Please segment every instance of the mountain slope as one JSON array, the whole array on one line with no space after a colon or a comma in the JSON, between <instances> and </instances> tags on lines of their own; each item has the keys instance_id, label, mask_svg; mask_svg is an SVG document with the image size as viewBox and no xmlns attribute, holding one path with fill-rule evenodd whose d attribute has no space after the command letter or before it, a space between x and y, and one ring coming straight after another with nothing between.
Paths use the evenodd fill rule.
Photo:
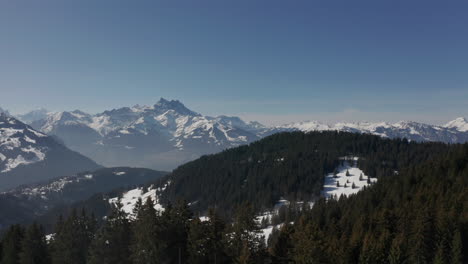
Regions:
<instances>
[{"instance_id":1,"label":"mountain slope","mask_svg":"<svg viewBox=\"0 0 468 264\"><path fill-rule=\"evenodd\" d=\"M7 115L0 114L0 190L13 187L22 184L36 182L82 171L96 169L100 167L98 164L76 152L70 150L51 137L36 131L29 126Z\"/></svg>"},{"instance_id":2,"label":"mountain slope","mask_svg":"<svg viewBox=\"0 0 468 264\"><path fill-rule=\"evenodd\" d=\"M97 193L106 193L118 188L125 189L155 180L166 174L166 172L156 171L148 169L138 168L118 167L116 168L105 168L87 172L82 172L75 175L61 177L44 182L33 184L20 186L2 193L0 193L0 212L9 212L1 215L0 216L0 227L16 223L24 223L44 214L56 207L67 205L86 199Z\"/></svg>"}]
</instances>

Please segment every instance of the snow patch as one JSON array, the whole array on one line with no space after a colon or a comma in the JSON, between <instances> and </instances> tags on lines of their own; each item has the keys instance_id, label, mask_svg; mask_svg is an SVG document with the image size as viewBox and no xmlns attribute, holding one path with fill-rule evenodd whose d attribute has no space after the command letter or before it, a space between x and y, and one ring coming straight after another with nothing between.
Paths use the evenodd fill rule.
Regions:
<instances>
[{"instance_id":1,"label":"snow patch","mask_svg":"<svg viewBox=\"0 0 468 264\"><path fill-rule=\"evenodd\" d=\"M170 183L169 181L161 188L155 188L152 186L145 190L144 188L138 188L130 190L124 193L121 198L117 197L109 199L108 202L111 204L115 204L120 201L122 205L122 210L132 218L134 217L133 209L140 198L144 204L149 196L153 201L155 210L161 212L165 210L163 206L160 203L159 194L165 190Z\"/></svg>"},{"instance_id":2,"label":"snow patch","mask_svg":"<svg viewBox=\"0 0 468 264\"><path fill-rule=\"evenodd\" d=\"M363 189L364 187L369 185L368 180L369 180L371 184L376 182L378 180L375 178L371 178L367 175L363 174L365 173L357 167L357 157L345 157L341 159L343 160L343 164L339 166L336 170L336 176L334 172L326 175L322 193L323 196L328 198L332 196L339 198L341 195L348 196L356 193ZM337 187L337 181L340 184Z\"/></svg>"}]
</instances>

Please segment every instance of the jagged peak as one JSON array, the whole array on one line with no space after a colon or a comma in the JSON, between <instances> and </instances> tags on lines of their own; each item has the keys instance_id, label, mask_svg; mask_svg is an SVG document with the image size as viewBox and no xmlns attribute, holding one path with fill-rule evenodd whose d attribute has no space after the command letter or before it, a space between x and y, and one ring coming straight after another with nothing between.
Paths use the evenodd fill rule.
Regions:
<instances>
[{"instance_id":1,"label":"jagged peak","mask_svg":"<svg viewBox=\"0 0 468 264\"><path fill-rule=\"evenodd\" d=\"M159 101L153 106L156 111L163 112L170 110L173 110L181 114L186 115L192 115L196 116L201 115L189 109L182 103L178 100L165 100L167 99L161 97Z\"/></svg>"}]
</instances>

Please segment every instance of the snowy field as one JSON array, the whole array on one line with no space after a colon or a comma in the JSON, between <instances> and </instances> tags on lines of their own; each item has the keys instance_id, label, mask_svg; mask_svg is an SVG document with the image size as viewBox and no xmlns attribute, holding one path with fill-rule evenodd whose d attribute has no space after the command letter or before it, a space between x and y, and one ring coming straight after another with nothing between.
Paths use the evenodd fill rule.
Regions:
<instances>
[{"instance_id":1,"label":"snowy field","mask_svg":"<svg viewBox=\"0 0 468 264\"><path fill-rule=\"evenodd\" d=\"M126 213L131 217L133 217L133 210L139 198L140 198L144 204L149 196L152 199L154 204L154 208L158 211L162 212L164 209L159 200L159 194L165 190L167 186L171 182L167 182L162 188L153 188L153 186L149 187L148 189L140 188L133 189L126 192L123 195L120 199L120 203L123 205L122 210ZM119 197L109 199L109 204L115 204L119 201Z\"/></svg>"},{"instance_id":2,"label":"snowy field","mask_svg":"<svg viewBox=\"0 0 468 264\"><path fill-rule=\"evenodd\" d=\"M370 183L374 183L378 180L375 178L370 178L361 170L357 167L357 157L352 158L346 158L342 159L343 164L337 168L336 173L331 173L326 176L322 193L323 196L328 198L332 196L340 197L342 195L348 196L357 193L364 187L369 185L368 180L369 178ZM337 182L340 186L338 188Z\"/></svg>"}]
</instances>

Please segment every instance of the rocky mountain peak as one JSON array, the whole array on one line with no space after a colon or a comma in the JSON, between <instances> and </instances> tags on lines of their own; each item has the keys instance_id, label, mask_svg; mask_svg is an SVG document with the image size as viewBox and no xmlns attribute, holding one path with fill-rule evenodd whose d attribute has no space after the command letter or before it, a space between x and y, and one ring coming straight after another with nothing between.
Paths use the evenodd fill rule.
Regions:
<instances>
[{"instance_id":1,"label":"rocky mountain peak","mask_svg":"<svg viewBox=\"0 0 468 264\"><path fill-rule=\"evenodd\" d=\"M163 113L169 110L173 110L178 113L182 115L200 116L200 114L193 111L189 109L182 103L178 100L170 100L170 101L163 98L159 98L161 99L154 105L154 110L160 113Z\"/></svg>"}]
</instances>

